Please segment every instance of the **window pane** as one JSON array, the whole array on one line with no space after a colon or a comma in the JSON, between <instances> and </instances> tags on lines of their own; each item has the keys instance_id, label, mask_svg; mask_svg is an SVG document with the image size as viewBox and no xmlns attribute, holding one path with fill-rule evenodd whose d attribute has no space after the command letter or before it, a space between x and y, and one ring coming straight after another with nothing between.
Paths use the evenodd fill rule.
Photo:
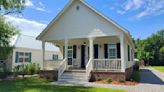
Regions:
<instances>
[{"instance_id":1,"label":"window pane","mask_svg":"<svg viewBox=\"0 0 164 92\"><path fill-rule=\"evenodd\" d=\"M23 52L19 52L19 56L24 56L24 53Z\"/></svg>"},{"instance_id":2,"label":"window pane","mask_svg":"<svg viewBox=\"0 0 164 92\"><path fill-rule=\"evenodd\" d=\"M116 44L109 44L108 47L108 52L109 50L108 55L111 60L112 59L117 58L117 51Z\"/></svg>"},{"instance_id":3,"label":"window pane","mask_svg":"<svg viewBox=\"0 0 164 92\"><path fill-rule=\"evenodd\" d=\"M23 58L19 58L19 62L23 62Z\"/></svg>"},{"instance_id":4,"label":"window pane","mask_svg":"<svg viewBox=\"0 0 164 92\"><path fill-rule=\"evenodd\" d=\"M25 58L25 62L30 62L30 59L29 58Z\"/></svg>"},{"instance_id":5,"label":"window pane","mask_svg":"<svg viewBox=\"0 0 164 92\"><path fill-rule=\"evenodd\" d=\"M68 46L68 49L72 49L72 46Z\"/></svg>"},{"instance_id":6,"label":"window pane","mask_svg":"<svg viewBox=\"0 0 164 92\"><path fill-rule=\"evenodd\" d=\"M29 53L25 53L25 56L29 56Z\"/></svg>"},{"instance_id":7,"label":"window pane","mask_svg":"<svg viewBox=\"0 0 164 92\"><path fill-rule=\"evenodd\" d=\"M72 58L68 58L68 65L72 65Z\"/></svg>"}]
</instances>

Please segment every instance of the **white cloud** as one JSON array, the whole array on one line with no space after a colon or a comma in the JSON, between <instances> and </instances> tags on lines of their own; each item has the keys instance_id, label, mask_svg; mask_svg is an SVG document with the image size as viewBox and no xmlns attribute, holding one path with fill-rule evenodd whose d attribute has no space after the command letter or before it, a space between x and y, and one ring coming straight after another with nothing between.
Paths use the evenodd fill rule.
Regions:
<instances>
[{"instance_id":1,"label":"white cloud","mask_svg":"<svg viewBox=\"0 0 164 92\"><path fill-rule=\"evenodd\" d=\"M137 18L139 18L150 15L156 15L163 14L164 12L164 0L154 1L156 0L149 0L149 2L147 2L147 7L146 5L144 9L143 10L143 11L136 15Z\"/></svg>"},{"instance_id":2,"label":"white cloud","mask_svg":"<svg viewBox=\"0 0 164 92\"><path fill-rule=\"evenodd\" d=\"M40 11L47 12L44 8L38 7L36 7L36 10Z\"/></svg>"},{"instance_id":3,"label":"white cloud","mask_svg":"<svg viewBox=\"0 0 164 92\"><path fill-rule=\"evenodd\" d=\"M38 5L34 5L34 3L30 0L26 0L25 6L28 7L32 8L39 11L46 12L50 12L47 10L46 9L45 5L41 2L38 3Z\"/></svg>"},{"instance_id":4,"label":"white cloud","mask_svg":"<svg viewBox=\"0 0 164 92\"><path fill-rule=\"evenodd\" d=\"M26 0L25 6L30 7L34 7L34 5L31 0Z\"/></svg>"},{"instance_id":5,"label":"white cloud","mask_svg":"<svg viewBox=\"0 0 164 92\"><path fill-rule=\"evenodd\" d=\"M143 2L143 0L128 0L127 4L125 6L125 11L132 9L138 9L142 6Z\"/></svg>"},{"instance_id":6,"label":"white cloud","mask_svg":"<svg viewBox=\"0 0 164 92\"><path fill-rule=\"evenodd\" d=\"M12 24L16 26L20 29L22 34L30 35L31 36L35 36L35 37L39 35L39 33L43 31L43 30L46 26L46 24L40 23L36 21L30 20L23 18L16 17L8 15L6 16L5 16L7 20L8 21L12 23Z\"/></svg>"},{"instance_id":7,"label":"white cloud","mask_svg":"<svg viewBox=\"0 0 164 92\"><path fill-rule=\"evenodd\" d=\"M151 15L159 15L164 13L164 0L157 0L159 1L155 0L127 0L127 2L126 2L122 5L120 6L122 7L117 9L119 10L116 10L117 13L122 15L127 13L128 12L132 12L137 11L137 13L134 18L140 18Z\"/></svg>"},{"instance_id":8,"label":"white cloud","mask_svg":"<svg viewBox=\"0 0 164 92\"><path fill-rule=\"evenodd\" d=\"M122 15L125 14L125 11L117 10L117 14L118 13Z\"/></svg>"}]
</instances>

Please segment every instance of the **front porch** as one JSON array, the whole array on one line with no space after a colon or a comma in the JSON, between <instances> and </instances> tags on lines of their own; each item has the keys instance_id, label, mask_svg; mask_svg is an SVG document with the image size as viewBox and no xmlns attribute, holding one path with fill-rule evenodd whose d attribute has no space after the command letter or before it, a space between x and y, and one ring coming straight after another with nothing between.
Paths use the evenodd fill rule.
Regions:
<instances>
[{"instance_id":1,"label":"front porch","mask_svg":"<svg viewBox=\"0 0 164 92\"><path fill-rule=\"evenodd\" d=\"M63 60L55 61L46 61L43 57L44 60L43 68L46 69L57 69L59 78L63 73L65 71L72 70L76 70L80 69L85 70L87 76L89 77L91 72L91 71L95 71L112 72L125 72L125 65L124 60L125 62L124 51L124 37L122 36L108 36L104 37L88 38L67 39L63 40L51 41L51 43L53 43L60 48L60 53L61 51ZM44 52L45 47L44 46L45 42L43 42L43 56L44 57L45 50Z\"/></svg>"}]
</instances>

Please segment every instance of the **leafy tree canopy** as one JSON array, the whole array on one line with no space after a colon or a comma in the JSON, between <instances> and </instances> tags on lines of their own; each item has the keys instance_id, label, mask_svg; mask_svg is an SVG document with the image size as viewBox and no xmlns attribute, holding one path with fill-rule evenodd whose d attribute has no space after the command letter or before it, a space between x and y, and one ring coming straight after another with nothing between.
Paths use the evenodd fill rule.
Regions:
<instances>
[{"instance_id":1,"label":"leafy tree canopy","mask_svg":"<svg viewBox=\"0 0 164 92\"><path fill-rule=\"evenodd\" d=\"M0 14L3 15L14 13L22 13L20 12L24 9L25 3L27 0L0 0L0 7L1 5L0 10Z\"/></svg>"},{"instance_id":2,"label":"leafy tree canopy","mask_svg":"<svg viewBox=\"0 0 164 92\"><path fill-rule=\"evenodd\" d=\"M159 31L155 34L154 34L146 39L142 40L138 39L135 41L136 49L137 47L136 57L141 60L141 59L145 60L146 63L152 65L164 65L164 30L160 30L162 31Z\"/></svg>"},{"instance_id":3,"label":"leafy tree canopy","mask_svg":"<svg viewBox=\"0 0 164 92\"><path fill-rule=\"evenodd\" d=\"M0 16L0 47L8 47L10 45L10 41L13 36L19 33L19 30L15 27L12 25L10 24L12 23L6 22L4 17Z\"/></svg>"}]
</instances>

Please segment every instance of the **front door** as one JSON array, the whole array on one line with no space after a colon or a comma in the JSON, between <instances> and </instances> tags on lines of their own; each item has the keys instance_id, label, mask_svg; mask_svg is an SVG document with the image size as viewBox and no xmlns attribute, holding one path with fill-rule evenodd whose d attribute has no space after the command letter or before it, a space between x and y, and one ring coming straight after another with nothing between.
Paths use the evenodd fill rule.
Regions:
<instances>
[{"instance_id":1,"label":"front door","mask_svg":"<svg viewBox=\"0 0 164 92\"><path fill-rule=\"evenodd\" d=\"M81 45L81 68L85 68L85 45Z\"/></svg>"}]
</instances>

